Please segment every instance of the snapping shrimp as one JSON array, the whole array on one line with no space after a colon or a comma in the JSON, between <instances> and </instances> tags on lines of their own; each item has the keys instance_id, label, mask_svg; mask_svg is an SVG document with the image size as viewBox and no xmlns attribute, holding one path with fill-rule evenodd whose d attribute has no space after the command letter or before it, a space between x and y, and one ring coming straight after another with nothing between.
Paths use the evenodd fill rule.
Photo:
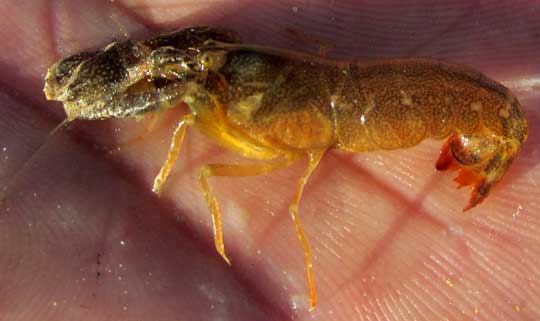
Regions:
<instances>
[{"instance_id":1,"label":"snapping shrimp","mask_svg":"<svg viewBox=\"0 0 540 321\"><path fill-rule=\"evenodd\" d=\"M446 139L435 167L439 170L460 170L456 180L459 186L472 185L472 193L464 210L474 207L485 199L515 158L528 135L527 121L515 96L504 86L467 67L426 59L380 60L360 63L329 60L290 51L240 43L237 35L233 32L207 27L194 27L172 32L143 41L128 41L110 44L102 50L78 53L56 63L48 70L44 89L47 99L62 101L68 120L119 118L137 116L187 103L192 113L179 120L166 161L154 180L153 192L160 193L179 154L187 128L193 126L221 145L245 157L263 161L249 165L227 164L207 164L202 167L199 178L203 193L212 216L215 247L223 259L230 264L224 245L220 209L208 181L208 177L221 176L233 177L262 175L288 167L304 157L308 159L307 168L300 179L290 207L290 213L305 255L311 310L317 306L317 293L315 285L311 248L298 216L298 208L304 187L328 149L337 149L349 152L363 152L381 149L389 150L414 146L427 138Z\"/></svg>"}]
</instances>

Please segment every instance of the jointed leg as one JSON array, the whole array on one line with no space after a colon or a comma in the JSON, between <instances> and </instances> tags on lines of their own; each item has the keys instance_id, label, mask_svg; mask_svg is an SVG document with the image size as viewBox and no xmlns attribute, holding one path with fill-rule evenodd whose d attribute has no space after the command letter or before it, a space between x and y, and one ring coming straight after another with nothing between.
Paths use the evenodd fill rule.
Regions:
<instances>
[{"instance_id":1,"label":"jointed leg","mask_svg":"<svg viewBox=\"0 0 540 321\"><path fill-rule=\"evenodd\" d=\"M290 206L290 213L295 225L297 235L302 245L305 255L306 266L309 290L310 292L310 310L313 310L317 304L317 294L314 277L312 254L308 239L301 225L300 219L298 216L298 207L303 191L304 187L313 171L316 169L326 150L320 150L318 151L310 152L308 166L305 172L299 181L297 191L293 200Z\"/></svg>"},{"instance_id":2,"label":"jointed leg","mask_svg":"<svg viewBox=\"0 0 540 321\"><path fill-rule=\"evenodd\" d=\"M186 115L179 123L174 133L173 137L166 162L164 164L160 170L159 174L155 177L153 186L152 191L159 195L166 180L169 175L172 168L176 162L178 158L185 135L186 130L188 126L192 125L194 121L193 115Z\"/></svg>"},{"instance_id":3,"label":"jointed leg","mask_svg":"<svg viewBox=\"0 0 540 321\"><path fill-rule=\"evenodd\" d=\"M216 249L225 261L230 265L230 260L225 253L222 229L221 215L219 206L213 192L208 183L207 178L213 176L234 176L238 177L243 176L254 176L261 175L290 166L300 158L300 156L296 154L291 154L285 156L281 161L274 162L240 165L208 164L203 166L200 173L200 181L207 203L212 215L213 228L214 234L214 241Z\"/></svg>"}]
</instances>

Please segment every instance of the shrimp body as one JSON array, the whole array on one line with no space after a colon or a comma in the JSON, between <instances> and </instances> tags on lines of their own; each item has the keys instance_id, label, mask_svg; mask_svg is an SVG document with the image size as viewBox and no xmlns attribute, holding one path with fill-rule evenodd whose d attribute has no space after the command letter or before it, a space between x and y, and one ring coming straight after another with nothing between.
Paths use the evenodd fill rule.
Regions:
<instances>
[{"instance_id":1,"label":"shrimp body","mask_svg":"<svg viewBox=\"0 0 540 321\"><path fill-rule=\"evenodd\" d=\"M411 147L428 138L441 139L448 138L436 166L438 170L461 169L457 182L461 185L473 184L473 192L466 208L471 208L483 200L517 154L528 133L527 123L516 97L502 85L469 68L433 60L419 59L384 60L365 63L342 63L268 49L241 47L227 52L227 62L214 74L210 74L206 84L208 92L218 100L226 121L263 147L289 151L335 148L352 152L359 152L382 149L386 150Z\"/></svg>"},{"instance_id":2,"label":"shrimp body","mask_svg":"<svg viewBox=\"0 0 540 321\"><path fill-rule=\"evenodd\" d=\"M305 254L311 308L315 308L317 304L311 249L298 217L298 208L304 186L328 149L338 149L350 152L361 152L382 149L386 150L411 147L427 138L446 139L435 167L440 170L455 169L461 170L456 180L460 186L472 184L472 193L466 210L480 203L499 180L520 149L528 134L527 122L516 99L504 86L466 67L425 59L384 60L361 63L329 60L279 49L240 44L236 34L215 28L195 27L161 35L149 40L114 43L101 50L76 54L59 61L48 70L44 90L47 98L62 101L69 120L117 118L143 115L156 110L175 107L183 102L189 105L191 113L179 121L167 159L154 181L153 191L159 194L178 156L187 128L193 126L223 146L245 157L265 161L254 164L206 164L200 171L200 183L212 217L215 247L224 260L230 263L224 247L220 210L207 178L213 176L247 176L262 175L291 165L307 155L309 165L300 180L290 208L290 213Z\"/></svg>"}]
</instances>

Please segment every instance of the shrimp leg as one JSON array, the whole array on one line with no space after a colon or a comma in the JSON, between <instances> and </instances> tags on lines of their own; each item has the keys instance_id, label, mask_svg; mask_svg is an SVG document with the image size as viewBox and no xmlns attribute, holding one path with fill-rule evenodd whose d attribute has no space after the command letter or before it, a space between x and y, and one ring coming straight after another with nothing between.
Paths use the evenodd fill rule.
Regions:
<instances>
[{"instance_id":1,"label":"shrimp leg","mask_svg":"<svg viewBox=\"0 0 540 321\"><path fill-rule=\"evenodd\" d=\"M173 137L166 162L164 164L160 170L159 174L155 177L153 186L152 191L159 195L166 180L169 175L172 168L176 162L178 158L185 135L187 127L193 125L194 121L194 115L186 115L179 123L174 133Z\"/></svg>"},{"instance_id":2,"label":"shrimp leg","mask_svg":"<svg viewBox=\"0 0 540 321\"><path fill-rule=\"evenodd\" d=\"M314 310L317 305L317 294L313 270L313 264L311 248L306 235L301 225L300 219L298 216L298 206L305 186L310 176L317 167L326 150L319 150L315 151L309 152L308 156L309 156L307 169L299 181L296 194L290 206L290 213L295 225L297 236L300 241L304 251L306 264L306 269L308 281L308 285L310 294L310 311Z\"/></svg>"},{"instance_id":3,"label":"shrimp leg","mask_svg":"<svg viewBox=\"0 0 540 321\"><path fill-rule=\"evenodd\" d=\"M294 163L300 158L301 154L290 153L284 156L281 160L274 162L266 162L262 163L241 165L215 164L207 164L202 167L200 173L200 183L207 202L208 207L212 214L212 219L214 235L214 243L217 251L230 266L231 262L225 252L222 229L221 212L217 201L213 192L208 183L207 177L218 176L239 177L263 175L274 171L288 167Z\"/></svg>"},{"instance_id":4,"label":"shrimp leg","mask_svg":"<svg viewBox=\"0 0 540 321\"><path fill-rule=\"evenodd\" d=\"M208 164L203 166L201 170L200 179L203 191L205 195L208 206L212 214L215 246L218 252L227 263L230 264L230 260L225 253L222 231L221 214L217 201L208 183L207 178L213 176L252 176L261 175L290 166L300 158L300 154L291 154L285 156L281 161L272 163L265 163L250 165L236 165ZM310 309L314 309L317 304L317 295L313 271L313 264L311 248L298 216L298 207L304 187L312 173L318 165L324 154L325 150L309 152L308 166L302 177L300 178L295 196L290 206L290 213L295 225L297 235L301 243L305 253L308 284L310 292Z\"/></svg>"}]
</instances>

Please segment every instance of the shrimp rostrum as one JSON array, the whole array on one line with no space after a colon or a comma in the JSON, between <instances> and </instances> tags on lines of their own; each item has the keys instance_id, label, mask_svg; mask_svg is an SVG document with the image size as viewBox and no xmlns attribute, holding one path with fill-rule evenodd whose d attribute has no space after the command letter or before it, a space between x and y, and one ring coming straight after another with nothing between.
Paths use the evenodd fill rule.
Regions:
<instances>
[{"instance_id":1,"label":"shrimp rostrum","mask_svg":"<svg viewBox=\"0 0 540 321\"><path fill-rule=\"evenodd\" d=\"M298 207L304 186L327 150L336 149L351 152L405 148L416 145L426 138L446 139L435 167L439 170L460 170L456 180L459 186L472 185L472 192L465 211L482 202L501 178L528 136L528 126L517 98L504 86L467 67L426 59L404 59L357 62L335 61L280 49L241 44L235 33L207 27L197 27L164 34L148 40L113 43L101 50L76 54L60 61L49 69L44 89L48 99L62 101L69 120L118 118L141 115L187 103L192 112L179 121L167 159L154 181L153 191L159 194L179 154L186 129L193 126L222 146L245 157L261 161L251 164L206 164L200 171L200 184L212 216L215 246L220 255L229 263L223 240L220 209L208 181L211 176L250 176L261 175L287 167L305 157L308 161L307 168L301 177L290 206L290 213L305 254L311 307L317 306L317 294L314 281L311 249L298 216Z\"/></svg>"}]
</instances>

